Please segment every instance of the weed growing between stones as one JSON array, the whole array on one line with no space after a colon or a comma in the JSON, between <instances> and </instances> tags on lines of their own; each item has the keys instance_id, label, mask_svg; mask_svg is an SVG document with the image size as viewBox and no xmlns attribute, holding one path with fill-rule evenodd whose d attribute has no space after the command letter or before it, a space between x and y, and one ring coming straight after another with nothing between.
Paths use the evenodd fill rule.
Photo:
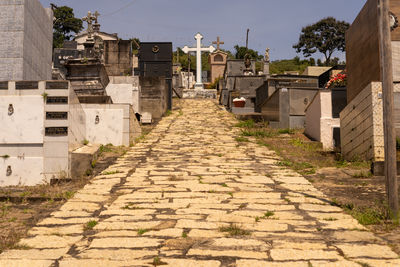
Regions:
<instances>
[{"instance_id":1,"label":"weed growing between stones","mask_svg":"<svg viewBox=\"0 0 400 267\"><path fill-rule=\"evenodd\" d=\"M149 231L148 229L138 229L137 232L138 235L140 236Z\"/></svg>"},{"instance_id":2,"label":"weed growing between stones","mask_svg":"<svg viewBox=\"0 0 400 267\"><path fill-rule=\"evenodd\" d=\"M88 221L84 227L85 232L87 230L91 230L99 223L95 220L91 220L89 221Z\"/></svg>"},{"instance_id":3,"label":"weed growing between stones","mask_svg":"<svg viewBox=\"0 0 400 267\"><path fill-rule=\"evenodd\" d=\"M221 232L227 233L229 237L230 236L243 236L252 234L250 232L250 231L245 230L241 228L238 225L234 224L229 225L231 226L224 227L220 227L219 230Z\"/></svg>"}]
</instances>

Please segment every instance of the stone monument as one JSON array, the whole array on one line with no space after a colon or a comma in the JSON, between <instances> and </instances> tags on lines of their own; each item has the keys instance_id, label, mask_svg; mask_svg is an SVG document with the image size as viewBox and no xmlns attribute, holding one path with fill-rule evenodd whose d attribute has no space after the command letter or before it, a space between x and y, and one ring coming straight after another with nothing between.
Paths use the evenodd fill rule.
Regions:
<instances>
[{"instance_id":1,"label":"stone monument","mask_svg":"<svg viewBox=\"0 0 400 267\"><path fill-rule=\"evenodd\" d=\"M270 48L266 48L264 60L264 66L263 71L264 75L265 75L269 76L270 72L270 65L269 67L270 61Z\"/></svg>"},{"instance_id":2,"label":"stone monument","mask_svg":"<svg viewBox=\"0 0 400 267\"><path fill-rule=\"evenodd\" d=\"M225 43L220 41L220 37L218 36L216 41L212 43L217 45L217 50L209 55L209 62L211 66L211 82L214 83L217 78L222 77L223 77L225 70L227 58L228 54L220 50L220 45Z\"/></svg>"},{"instance_id":3,"label":"stone monument","mask_svg":"<svg viewBox=\"0 0 400 267\"><path fill-rule=\"evenodd\" d=\"M211 53L215 51L215 49L212 45L206 48L202 47L201 42L203 38L203 36L199 33L198 32L195 36L197 43L196 47L191 47L185 46L182 50L183 52L187 54L190 52L196 52L196 72L197 70L196 76L196 80L195 89L204 89L204 86L202 82L202 71L201 56L201 52L209 52Z\"/></svg>"}]
</instances>

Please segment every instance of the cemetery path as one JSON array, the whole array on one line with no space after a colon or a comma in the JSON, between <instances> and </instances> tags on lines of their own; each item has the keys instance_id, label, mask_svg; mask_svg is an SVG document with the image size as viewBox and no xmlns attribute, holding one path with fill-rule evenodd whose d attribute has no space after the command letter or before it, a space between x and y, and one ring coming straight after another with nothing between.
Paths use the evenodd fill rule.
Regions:
<instances>
[{"instance_id":1,"label":"cemetery path","mask_svg":"<svg viewBox=\"0 0 400 267\"><path fill-rule=\"evenodd\" d=\"M236 122L232 115L222 110L211 100L185 100L181 111L174 111L172 115L165 117L144 140L136 145L113 165L95 178L57 211L30 230L28 238L23 239L15 249L7 251L0 255L0 266L98 266L156 266L160 265L205 267L224 266L400 266L400 259L383 241L369 232L355 220L337 207L331 206L325 195L313 187L305 178L291 170L278 165L279 157L273 152L252 142L238 142L239 129L233 127Z\"/></svg>"}]
</instances>

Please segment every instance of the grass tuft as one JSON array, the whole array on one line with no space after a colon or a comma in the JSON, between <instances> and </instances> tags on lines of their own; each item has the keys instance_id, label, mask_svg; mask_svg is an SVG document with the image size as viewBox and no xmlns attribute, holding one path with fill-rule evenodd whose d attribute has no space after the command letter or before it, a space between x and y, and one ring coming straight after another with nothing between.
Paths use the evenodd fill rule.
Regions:
<instances>
[{"instance_id":1,"label":"grass tuft","mask_svg":"<svg viewBox=\"0 0 400 267\"><path fill-rule=\"evenodd\" d=\"M250 235L250 232L241 228L238 225L232 224L230 226L226 227L220 227L219 230L220 232L224 232L228 234L230 236L241 236Z\"/></svg>"}]
</instances>

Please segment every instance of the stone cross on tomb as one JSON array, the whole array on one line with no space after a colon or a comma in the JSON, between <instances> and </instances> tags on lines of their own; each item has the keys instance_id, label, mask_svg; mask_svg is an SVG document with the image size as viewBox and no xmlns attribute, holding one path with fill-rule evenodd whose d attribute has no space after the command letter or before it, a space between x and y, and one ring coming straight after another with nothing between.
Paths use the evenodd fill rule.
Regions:
<instances>
[{"instance_id":1,"label":"stone cross on tomb","mask_svg":"<svg viewBox=\"0 0 400 267\"><path fill-rule=\"evenodd\" d=\"M225 43L221 41L220 42L220 38L221 37L217 36L217 41L212 42L212 44L216 44L217 46L217 50L220 50L220 45Z\"/></svg>"},{"instance_id":2,"label":"stone cross on tomb","mask_svg":"<svg viewBox=\"0 0 400 267\"><path fill-rule=\"evenodd\" d=\"M88 13L86 17L82 18L82 20L87 22L88 26L87 30L88 36L87 40L88 39L92 39L92 35L94 31L93 28L93 21L98 19L96 18L98 17L93 16L91 12L92 11L88 11Z\"/></svg>"},{"instance_id":3,"label":"stone cross on tomb","mask_svg":"<svg viewBox=\"0 0 400 267\"><path fill-rule=\"evenodd\" d=\"M196 47L192 47L184 46L182 50L184 53L188 54L191 52L196 52L196 69L197 69L195 89L203 89L204 87L202 81L202 72L201 53L204 52L209 52L211 53L215 51L215 49L212 45L204 49L201 45L201 41L204 37L199 33L198 32L195 36L197 43Z\"/></svg>"}]
</instances>

